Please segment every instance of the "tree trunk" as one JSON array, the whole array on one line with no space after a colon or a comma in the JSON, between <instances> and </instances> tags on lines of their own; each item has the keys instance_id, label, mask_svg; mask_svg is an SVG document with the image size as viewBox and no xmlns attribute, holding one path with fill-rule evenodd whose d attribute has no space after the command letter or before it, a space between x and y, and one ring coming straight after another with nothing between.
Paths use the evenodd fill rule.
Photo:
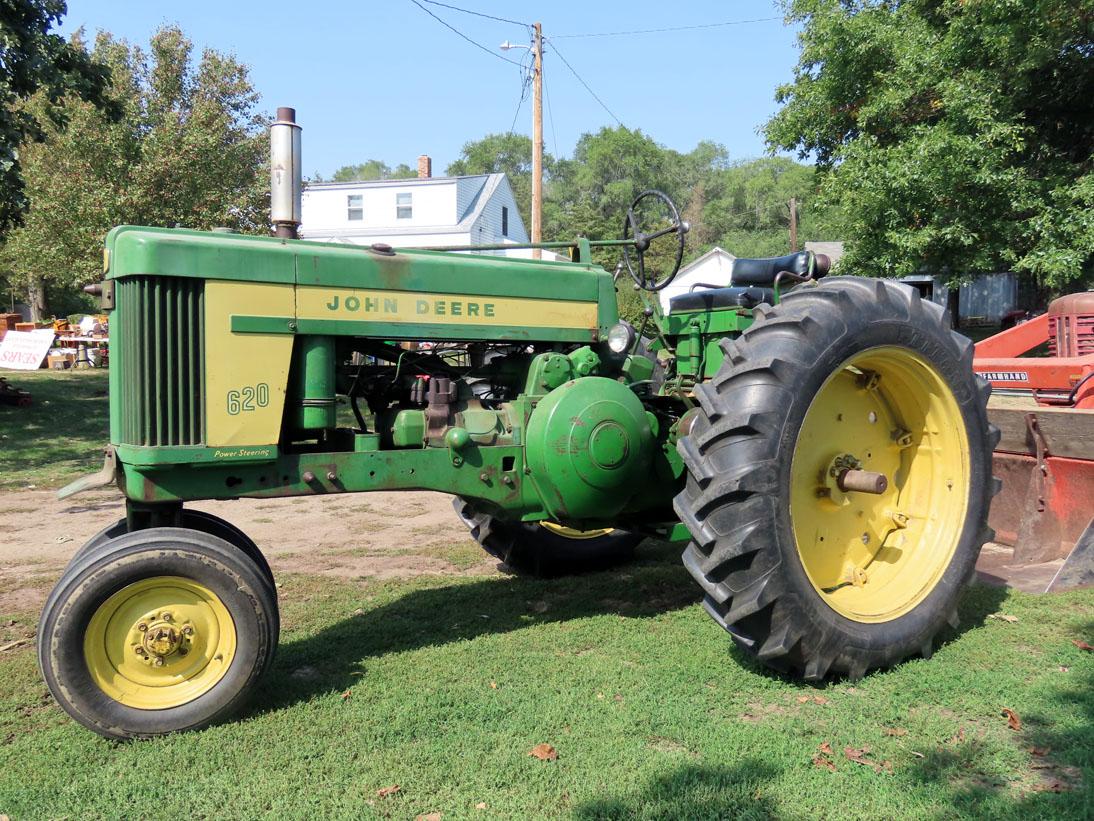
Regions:
<instances>
[{"instance_id":1,"label":"tree trunk","mask_svg":"<svg viewBox=\"0 0 1094 821\"><path fill-rule=\"evenodd\" d=\"M29 281L27 286L28 302L31 314L30 321L37 322L42 322L51 317L49 313L44 282L39 277L34 277Z\"/></svg>"}]
</instances>

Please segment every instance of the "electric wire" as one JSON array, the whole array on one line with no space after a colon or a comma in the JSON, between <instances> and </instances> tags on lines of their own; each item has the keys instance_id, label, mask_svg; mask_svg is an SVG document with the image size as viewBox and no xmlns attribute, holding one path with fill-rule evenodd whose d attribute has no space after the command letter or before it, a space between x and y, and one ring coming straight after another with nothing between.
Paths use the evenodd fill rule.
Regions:
<instances>
[{"instance_id":1,"label":"electric wire","mask_svg":"<svg viewBox=\"0 0 1094 821\"><path fill-rule=\"evenodd\" d=\"M529 27L531 24L502 17L498 17L483 13L432 0L423 0L421 1L431 5L442 7L467 14L500 22Z\"/></svg>"},{"instance_id":2,"label":"electric wire","mask_svg":"<svg viewBox=\"0 0 1094 821\"><path fill-rule=\"evenodd\" d=\"M418 0L410 0L410 2L429 15L463 39L477 48L494 57L505 62L519 67L522 64L501 55L480 43L474 40L459 30L427 8Z\"/></svg>"},{"instance_id":3,"label":"electric wire","mask_svg":"<svg viewBox=\"0 0 1094 821\"><path fill-rule=\"evenodd\" d=\"M524 64L524 58L522 58L521 66L522 70L522 82L521 93L507 136L512 136L521 109L527 97L532 80L532 74L529 66ZM525 56L530 58L531 53L529 51Z\"/></svg>"},{"instance_id":4,"label":"electric wire","mask_svg":"<svg viewBox=\"0 0 1094 821\"><path fill-rule=\"evenodd\" d=\"M756 23L769 22L784 19L780 16L742 20L728 21L705 24L637 30L584 33L579 33L552 35L555 39L566 38L564 39L624 36L707 29Z\"/></svg>"},{"instance_id":5,"label":"electric wire","mask_svg":"<svg viewBox=\"0 0 1094 821\"><path fill-rule=\"evenodd\" d=\"M552 150L555 157L558 158L557 138L548 88L545 75L542 79L544 95L546 99L549 121L551 126L552 144Z\"/></svg>"},{"instance_id":6,"label":"electric wire","mask_svg":"<svg viewBox=\"0 0 1094 821\"><path fill-rule=\"evenodd\" d=\"M623 126L622 122L593 90L585 80L578 73L564 56L553 42L553 38L545 38L543 39L552 43L555 53L563 63L587 91L612 118L619 126Z\"/></svg>"}]
</instances>

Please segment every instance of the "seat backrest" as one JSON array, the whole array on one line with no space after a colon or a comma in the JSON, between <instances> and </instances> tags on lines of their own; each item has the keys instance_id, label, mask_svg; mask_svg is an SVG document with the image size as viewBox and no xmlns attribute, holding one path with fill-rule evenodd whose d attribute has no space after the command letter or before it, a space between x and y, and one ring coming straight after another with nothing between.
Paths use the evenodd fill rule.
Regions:
<instances>
[{"instance_id":1,"label":"seat backrest","mask_svg":"<svg viewBox=\"0 0 1094 821\"><path fill-rule=\"evenodd\" d=\"M809 268L809 251L803 251L781 257L762 259L737 258L733 263L731 278L731 285L748 285L771 286L779 272L787 271L802 276L807 275Z\"/></svg>"}]
</instances>

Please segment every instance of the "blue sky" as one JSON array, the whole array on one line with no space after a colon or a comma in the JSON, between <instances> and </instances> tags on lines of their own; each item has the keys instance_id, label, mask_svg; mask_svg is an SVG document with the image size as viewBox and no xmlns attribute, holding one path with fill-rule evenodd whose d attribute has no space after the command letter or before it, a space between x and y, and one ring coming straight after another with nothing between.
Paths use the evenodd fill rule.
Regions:
<instances>
[{"instance_id":1,"label":"blue sky","mask_svg":"<svg viewBox=\"0 0 1094 821\"><path fill-rule=\"evenodd\" d=\"M521 92L520 69L472 46L407 0L302 2L236 0L171 2L159 0L71 0L61 31L104 29L133 42L146 43L153 30L166 23L178 23L198 47L232 52L252 69L252 79L266 109L292 104L304 129L305 172L329 174L339 166L372 158L413 165L419 153L432 155L435 175L457 156L463 143L488 133L509 131ZM659 142L684 152L704 138L725 144L734 160L757 156L765 151L758 129L775 110L774 89L790 79L797 55L795 31L784 27L774 0L583 2L568 0L534 3L494 0L444 0L452 5L518 21L542 21L546 38L557 37L558 55L548 42L544 73L549 107L545 109L546 150L568 157L579 135L615 122L558 58L563 55L624 126L640 128ZM427 4L428 9L497 55L519 60L522 51L498 52L500 42L528 43L524 26L490 20ZM568 35L699 25L763 18L779 19L713 28L620 36L574 37ZM517 117L515 131L531 132L531 99L526 100Z\"/></svg>"}]
</instances>

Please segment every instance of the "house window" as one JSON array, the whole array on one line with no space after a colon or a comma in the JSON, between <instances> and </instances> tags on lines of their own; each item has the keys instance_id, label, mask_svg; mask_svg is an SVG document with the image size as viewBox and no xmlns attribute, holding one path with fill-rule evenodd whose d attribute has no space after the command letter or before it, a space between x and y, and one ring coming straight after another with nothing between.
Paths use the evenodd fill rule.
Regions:
<instances>
[{"instance_id":1,"label":"house window","mask_svg":"<svg viewBox=\"0 0 1094 821\"><path fill-rule=\"evenodd\" d=\"M408 219L412 218L412 193L396 193L396 219Z\"/></svg>"},{"instance_id":2,"label":"house window","mask_svg":"<svg viewBox=\"0 0 1094 821\"><path fill-rule=\"evenodd\" d=\"M363 195L359 194L347 195L347 219L350 221L359 221L363 219Z\"/></svg>"},{"instance_id":3,"label":"house window","mask_svg":"<svg viewBox=\"0 0 1094 821\"><path fill-rule=\"evenodd\" d=\"M502 236L508 237L509 215L508 209L506 206L502 206L501 211L501 230Z\"/></svg>"}]
</instances>

